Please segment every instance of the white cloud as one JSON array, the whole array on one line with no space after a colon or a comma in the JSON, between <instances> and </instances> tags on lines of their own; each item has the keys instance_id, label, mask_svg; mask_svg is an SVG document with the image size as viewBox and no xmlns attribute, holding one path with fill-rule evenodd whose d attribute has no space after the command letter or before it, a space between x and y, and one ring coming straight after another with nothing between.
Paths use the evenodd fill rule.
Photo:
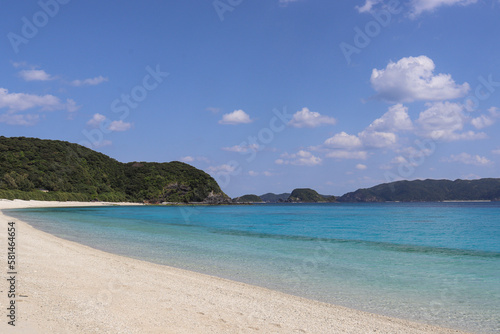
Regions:
<instances>
[{"instance_id":1,"label":"white cloud","mask_svg":"<svg viewBox=\"0 0 500 334\"><path fill-rule=\"evenodd\" d=\"M383 132L375 131L365 130L359 133L359 137L362 141L365 147L383 148L393 146L397 143L397 138L396 134L389 132Z\"/></svg>"},{"instance_id":2,"label":"white cloud","mask_svg":"<svg viewBox=\"0 0 500 334\"><path fill-rule=\"evenodd\" d=\"M478 0L412 0L411 3L412 10L411 11L410 17L415 17L422 13L426 11L432 11L439 7L443 6L447 6L458 5L465 6L476 3Z\"/></svg>"},{"instance_id":3,"label":"white cloud","mask_svg":"<svg viewBox=\"0 0 500 334\"><path fill-rule=\"evenodd\" d=\"M413 129L413 125L411 120L408 114L408 108L401 104L397 104L390 107L388 111L381 117L372 122L367 129L368 130L387 132L408 131Z\"/></svg>"},{"instance_id":4,"label":"white cloud","mask_svg":"<svg viewBox=\"0 0 500 334\"><path fill-rule=\"evenodd\" d=\"M401 144L411 138L407 137L400 137L402 132L407 132L411 135L416 135L420 137L446 141L469 140L483 139L488 137L484 132L478 132L464 129L466 125L472 124L479 128L482 125L491 125L490 119L494 117L486 116L471 120L465 113L465 107L462 103L444 102L426 103L426 109L420 113L418 119L413 123L408 113L408 108L401 104L392 105L388 111L379 118L374 120L370 125L356 135L352 135L345 132L340 132L325 140L322 145L309 147L310 150L324 152L326 158L345 159L367 159L368 155L367 151L371 149L389 149L401 154L393 163L409 163L404 157L420 158L432 154L432 150L423 148L419 150L411 147L401 148ZM495 107L488 111L493 115L500 114ZM385 166L390 169L390 164Z\"/></svg>"},{"instance_id":5,"label":"white cloud","mask_svg":"<svg viewBox=\"0 0 500 334\"><path fill-rule=\"evenodd\" d=\"M356 159L363 160L367 159L367 155L368 156L366 151L355 151L339 150L335 150L327 153L326 156L327 158L348 159Z\"/></svg>"},{"instance_id":6,"label":"white cloud","mask_svg":"<svg viewBox=\"0 0 500 334\"><path fill-rule=\"evenodd\" d=\"M316 165L321 164L322 160L321 158L315 156L311 153L307 151L301 150L299 152L292 154L285 153L281 155L281 159L278 159L274 162L277 164L289 164L293 165L312 166Z\"/></svg>"},{"instance_id":7,"label":"white cloud","mask_svg":"<svg viewBox=\"0 0 500 334\"><path fill-rule=\"evenodd\" d=\"M480 129L491 126L495 123L495 118L500 118L500 110L496 107L491 107L488 109L489 115L484 115L484 114L472 119L471 123L476 129Z\"/></svg>"},{"instance_id":8,"label":"white cloud","mask_svg":"<svg viewBox=\"0 0 500 334\"><path fill-rule=\"evenodd\" d=\"M499 154L500 156L500 149L496 149L491 151L493 152L491 153L495 154Z\"/></svg>"},{"instance_id":9,"label":"white cloud","mask_svg":"<svg viewBox=\"0 0 500 334\"><path fill-rule=\"evenodd\" d=\"M325 140L324 145L327 147L333 148L350 149L356 148L362 146L362 142L361 141L358 137L354 135L350 135L345 132L341 132Z\"/></svg>"},{"instance_id":10,"label":"white cloud","mask_svg":"<svg viewBox=\"0 0 500 334\"><path fill-rule=\"evenodd\" d=\"M232 152L243 153L247 152L248 148L243 146L235 145L231 147L223 147L222 150Z\"/></svg>"},{"instance_id":11,"label":"white cloud","mask_svg":"<svg viewBox=\"0 0 500 334\"><path fill-rule=\"evenodd\" d=\"M211 112L215 114L220 112L222 110L219 108L213 107L209 107L207 108L206 109L206 110Z\"/></svg>"},{"instance_id":12,"label":"white cloud","mask_svg":"<svg viewBox=\"0 0 500 334\"><path fill-rule=\"evenodd\" d=\"M261 175L263 175L267 177L271 176L274 174L268 171L265 171L261 173L251 170L248 172L248 175L253 177Z\"/></svg>"},{"instance_id":13,"label":"white cloud","mask_svg":"<svg viewBox=\"0 0 500 334\"><path fill-rule=\"evenodd\" d=\"M120 132L129 130L131 128L132 124L127 122L123 122L122 120L117 120L119 121L112 121L109 126L108 128L111 132L112 131Z\"/></svg>"},{"instance_id":14,"label":"white cloud","mask_svg":"<svg viewBox=\"0 0 500 334\"><path fill-rule=\"evenodd\" d=\"M95 114L94 114L92 118L87 122L87 125L89 125L93 127L99 127L99 126L102 122L106 120L106 118L104 115L97 113Z\"/></svg>"},{"instance_id":15,"label":"white cloud","mask_svg":"<svg viewBox=\"0 0 500 334\"><path fill-rule=\"evenodd\" d=\"M406 164L408 163L407 159L402 156L397 156L393 158L390 163L395 164Z\"/></svg>"},{"instance_id":16,"label":"white cloud","mask_svg":"<svg viewBox=\"0 0 500 334\"><path fill-rule=\"evenodd\" d=\"M90 78L82 80L75 80L71 82L71 85L76 86L82 86L97 85L103 82L109 81L107 77L99 76L98 77Z\"/></svg>"},{"instance_id":17,"label":"white cloud","mask_svg":"<svg viewBox=\"0 0 500 334\"><path fill-rule=\"evenodd\" d=\"M69 112L73 112L79 109L81 106L77 106L75 101L71 99L67 99L66 102L62 102L58 97L49 94L47 95L37 95L22 93L10 93L6 88L0 88L0 109L6 108L7 110L5 114L0 115L0 123L5 123L11 125L23 125L28 126L36 124L40 120L40 116L36 114L20 114L20 112L31 109L37 109L38 112L62 110L66 110Z\"/></svg>"},{"instance_id":18,"label":"white cloud","mask_svg":"<svg viewBox=\"0 0 500 334\"><path fill-rule=\"evenodd\" d=\"M363 13L370 12L372 9L374 5L376 5L382 1L380 0L366 0L365 4L362 6L355 6L359 13Z\"/></svg>"},{"instance_id":19,"label":"white cloud","mask_svg":"<svg viewBox=\"0 0 500 334\"><path fill-rule=\"evenodd\" d=\"M397 153L400 153L410 157L430 156L434 151L432 148L418 147L409 146L396 150Z\"/></svg>"},{"instance_id":20,"label":"white cloud","mask_svg":"<svg viewBox=\"0 0 500 334\"><path fill-rule=\"evenodd\" d=\"M390 107L388 111L381 117L375 120L364 130L357 135L365 147L384 148L394 146L397 142L397 136L394 132L403 131L408 131L413 129L413 124L408 114L408 108L403 106L401 103Z\"/></svg>"},{"instance_id":21,"label":"white cloud","mask_svg":"<svg viewBox=\"0 0 500 334\"><path fill-rule=\"evenodd\" d=\"M41 108L43 110L54 110L60 108L62 104L59 98L52 95L45 95L41 96L22 93L9 93L7 89L0 88L0 108L9 108L10 111L20 111L37 107Z\"/></svg>"},{"instance_id":22,"label":"white cloud","mask_svg":"<svg viewBox=\"0 0 500 334\"><path fill-rule=\"evenodd\" d=\"M443 158L442 161L447 162L459 162L464 164L480 166L485 166L490 165L493 163L485 157L484 157L477 155L471 155L467 153L461 153L457 155L452 155L448 158Z\"/></svg>"},{"instance_id":23,"label":"white cloud","mask_svg":"<svg viewBox=\"0 0 500 334\"><path fill-rule=\"evenodd\" d=\"M464 96L469 91L470 87L468 83L460 85L456 84L449 74L438 74L434 75L435 63L429 58L423 55L418 57L411 57L403 58L395 63L391 61L384 70L373 69L371 77L371 83L374 89L378 92L377 97L390 102L410 102L418 100L442 100L458 98Z\"/></svg>"},{"instance_id":24,"label":"white cloud","mask_svg":"<svg viewBox=\"0 0 500 334\"><path fill-rule=\"evenodd\" d=\"M420 113L419 117L417 121L420 127L418 130L419 134L425 137L435 139L435 140L439 139L447 141L482 139L486 137L486 134L470 131L459 133L463 128L467 121L467 117L463 114L464 106L458 103L442 102L435 102L437 103L427 104L428 109Z\"/></svg>"},{"instance_id":25,"label":"white cloud","mask_svg":"<svg viewBox=\"0 0 500 334\"><path fill-rule=\"evenodd\" d=\"M69 99L64 103L57 97L49 94L47 95L36 95L21 93L9 93L7 89L3 88L0 88L0 108L8 108L9 113L35 108L40 108L40 111L47 111L64 110L73 111L78 108L73 100Z\"/></svg>"},{"instance_id":26,"label":"white cloud","mask_svg":"<svg viewBox=\"0 0 500 334\"><path fill-rule=\"evenodd\" d=\"M180 161L184 162L189 163L196 161L202 161L200 162L210 163L210 160L207 158L203 156L199 156L195 157L191 156L180 157Z\"/></svg>"},{"instance_id":27,"label":"white cloud","mask_svg":"<svg viewBox=\"0 0 500 334\"><path fill-rule=\"evenodd\" d=\"M250 123L254 120L251 120L249 115L242 110L240 109L241 110L236 110L231 113L225 114L224 114L222 118L219 122L219 124L233 124L231 125L237 124L241 124Z\"/></svg>"},{"instance_id":28,"label":"white cloud","mask_svg":"<svg viewBox=\"0 0 500 334\"><path fill-rule=\"evenodd\" d=\"M467 132L460 133L455 136L452 140L474 140L485 139L488 137L486 133L482 132L466 131Z\"/></svg>"},{"instance_id":29,"label":"white cloud","mask_svg":"<svg viewBox=\"0 0 500 334\"><path fill-rule=\"evenodd\" d=\"M422 152L418 152L418 156L411 156L410 161L406 158L400 155L393 158L390 162L391 164L402 165L410 165L415 167L419 166L419 160L421 164L421 158L426 155Z\"/></svg>"},{"instance_id":30,"label":"white cloud","mask_svg":"<svg viewBox=\"0 0 500 334\"><path fill-rule=\"evenodd\" d=\"M74 112L81 108L81 106L77 106L75 101L71 99L67 99L66 108L67 111L70 112Z\"/></svg>"},{"instance_id":31,"label":"white cloud","mask_svg":"<svg viewBox=\"0 0 500 334\"><path fill-rule=\"evenodd\" d=\"M409 0L409 17L413 19L424 12L431 12L440 7L457 5L466 6L472 4L477 3L477 0ZM360 6L355 6L355 9L360 13L368 13L373 11L375 7L379 8L383 7L383 0L365 0L364 5ZM394 6L398 6L401 4L397 1ZM389 2L386 3L389 5Z\"/></svg>"},{"instance_id":32,"label":"white cloud","mask_svg":"<svg viewBox=\"0 0 500 334\"><path fill-rule=\"evenodd\" d=\"M485 115L481 115L481 116L475 118L471 120L471 124L477 129L481 129L493 125L495 121L490 117Z\"/></svg>"},{"instance_id":33,"label":"white cloud","mask_svg":"<svg viewBox=\"0 0 500 334\"><path fill-rule=\"evenodd\" d=\"M19 72L19 75L26 81L47 81L55 79L52 77L47 73L43 70L38 70L33 69L29 70L24 70Z\"/></svg>"},{"instance_id":34,"label":"white cloud","mask_svg":"<svg viewBox=\"0 0 500 334\"><path fill-rule=\"evenodd\" d=\"M295 127L299 128L306 127L311 127L309 128L317 127L321 125L326 124L335 125L336 121L333 117L323 116L317 112L312 112L307 108L302 108L302 110L296 112L293 116L292 120L288 124Z\"/></svg>"},{"instance_id":35,"label":"white cloud","mask_svg":"<svg viewBox=\"0 0 500 334\"><path fill-rule=\"evenodd\" d=\"M16 125L31 126L36 124L39 120L39 115L35 114L0 114L0 123L5 123L9 125Z\"/></svg>"},{"instance_id":36,"label":"white cloud","mask_svg":"<svg viewBox=\"0 0 500 334\"><path fill-rule=\"evenodd\" d=\"M357 164L356 167L356 169L361 170L366 170L367 168L367 166L363 164Z\"/></svg>"},{"instance_id":37,"label":"white cloud","mask_svg":"<svg viewBox=\"0 0 500 334\"><path fill-rule=\"evenodd\" d=\"M231 147L226 147L222 148L222 150L231 152L244 153L248 152L249 151L256 151L259 149L259 145L257 144L253 144L249 145L235 145Z\"/></svg>"},{"instance_id":38,"label":"white cloud","mask_svg":"<svg viewBox=\"0 0 500 334\"><path fill-rule=\"evenodd\" d=\"M468 98L467 97L464 103L464 107L466 111L470 112L474 112L476 109L476 104L472 99Z\"/></svg>"},{"instance_id":39,"label":"white cloud","mask_svg":"<svg viewBox=\"0 0 500 334\"><path fill-rule=\"evenodd\" d=\"M209 166L206 170L210 173L219 173L217 172L224 173L231 173L235 172L236 168L236 166L235 165L227 164L221 164L223 165L215 166Z\"/></svg>"},{"instance_id":40,"label":"white cloud","mask_svg":"<svg viewBox=\"0 0 500 334\"><path fill-rule=\"evenodd\" d=\"M388 111L381 117L372 122L367 128L356 135L351 135L344 132L338 133L324 141L323 148L329 150L327 157L351 159L366 159L366 152L361 148L382 148L393 147L396 145L398 136L393 132L413 130L413 124L407 112L407 108L400 103L390 107Z\"/></svg>"},{"instance_id":41,"label":"white cloud","mask_svg":"<svg viewBox=\"0 0 500 334\"><path fill-rule=\"evenodd\" d=\"M22 67L26 67L28 64L26 62L22 61L23 62L11 62L14 67L17 68Z\"/></svg>"},{"instance_id":42,"label":"white cloud","mask_svg":"<svg viewBox=\"0 0 500 334\"><path fill-rule=\"evenodd\" d=\"M499 118L500 116L500 109L496 107L490 107L488 110L491 116L497 118ZM500 0L499 1L500 3Z\"/></svg>"}]
</instances>

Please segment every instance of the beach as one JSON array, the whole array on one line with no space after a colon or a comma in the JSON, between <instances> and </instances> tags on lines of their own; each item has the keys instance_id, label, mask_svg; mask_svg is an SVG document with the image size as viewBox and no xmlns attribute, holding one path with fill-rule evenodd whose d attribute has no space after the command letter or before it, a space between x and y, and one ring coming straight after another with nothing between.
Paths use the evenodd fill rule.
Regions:
<instances>
[{"instance_id":1,"label":"beach","mask_svg":"<svg viewBox=\"0 0 500 334\"><path fill-rule=\"evenodd\" d=\"M0 332L5 333L464 333L459 331L373 314L298 297L259 287L215 277L111 254L53 236L33 228L26 223L7 216L2 212L0 216L0 247L2 275L0 305L5 315L1 316ZM9 221L15 221L17 270L16 279L16 327L8 325L7 308L8 303L7 230ZM19 201L0 200L0 209L32 207L111 205L106 203Z\"/></svg>"}]
</instances>

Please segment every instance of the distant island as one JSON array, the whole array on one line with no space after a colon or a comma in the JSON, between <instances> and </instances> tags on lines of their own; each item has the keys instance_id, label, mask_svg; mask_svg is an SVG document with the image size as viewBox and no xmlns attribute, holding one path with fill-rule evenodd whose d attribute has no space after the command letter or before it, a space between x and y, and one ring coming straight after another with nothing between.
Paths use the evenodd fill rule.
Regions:
<instances>
[{"instance_id":1,"label":"distant island","mask_svg":"<svg viewBox=\"0 0 500 334\"><path fill-rule=\"evenodd\" d=\"M289 193L276 194L268 193L261 195L250 194L231 199L222 191L216 181L205 172L187 164L177 161L165 163L147 162L136 162L122 163L103 154L79 145L62 141L20 137L11 138L0 136L0 198L9 199L75 201L96 201L163 203L204 203L208 204L253 203L310 203L333 202L422 202L445 201L500 201L500 178L487 178L475 180L431 180L396 181L354 191L338 197L318 194L315 190L308 188L298 188Z\"/></svg>"},{"instance_id":2,"label":"distant island","mask_svg":"<svg viewBox=\"0 0 500 334\"><path fill-rule=\"evenodd\" d=\"M311 189L295 189L291 194L285 193L281 195L277 195L270 193L259 196L263 201L269 203L308 202L428 202L451 201L500 201L500 178L486 178L474 180L464 180L458 179L454 181L448 180L437 180L429 179L425 180L399 181L377 185L371 188L361 189L343 195L339 197L324 195L320 195L315 191ZM288 195L285 200L282 195Z\"/></svg>"},{"instance_id":3,"label":"distant island","mask_svg":"<svg viewBox=\"0 0 500 334\"><path fill-rule=\"evenodd\" d=\"M0 198L8 199L76 201L104 201L123 202L127 201L152 203L175 202L181 203L198 202L212 204L231 203L230 199L220 188L216 181L208 174L187 164L180 162L157 163L153 162L136 162L122 163L103 154L79 145L62 141L20 137L9 138L0 136Z\"/></svg>"},{"instance_id":4,"label":"distant island","mask_svg":"<svg viewBox=\"0 0 500 334\"><path fill-rule=\"evenodd\" d=\"M245 195L240 197L234 198L231 200L235 203L262 203L264 202L261 197L258 196L254 194L248 194L250 195Z\"/></svg>"},{"instance_id":5,"label":"distant island","mask_svg":"<svg viewBox=\"0 0 500 334\"><path fill-rule=\"evenodd\" d=\"M291 193L273 194L275 193L267 193L260 196L260 197L264 202L271 203L283 202L287 200L290 197Z\"/></svg>"},{"instance_id":6,"label":"distant island","mask_svg":"<svg viewBox=\"0 0 500 334\"><path fill-rule=\"evenodd\" d=\"M233 202L238 203L306 203L329 202L335 202L335 196L327 196L318 194L315 190L308 188L299 188L293 190L292 193L285 193L277 195L272 193L269 193L259 196L252 194L246 195L239 197L233 199Z\"/></svg>"},{"instance_id":7,"label":"distant island","mask_svg":"<svg viewBox=\"0 0 500 334\"><path fill-rule=\"evenodd\" d=\"M366 189L359 189L353 192L350 192L338 198L338 202L386 202L390 201L413 202L458 201L500 201L500 178L485 178L474 180L464 180L458 179L454 181L448 180L435 180L431 179L407 181L398 181L390 183L382 184Z\"/></svg>"},{"instance_id":8,"label":"distant island","mask_svg":"<svg viewBox=\"0 0 500 334\"><path fill-rule=\"evenodd\" d=\"M302 202L306 203L323 202L335 202L336 200L335 196L326 196L318 194L315 190L308 188L301 188L297 189L294 189L287 200L284 202Z\"/></svg>"}]
</instances>

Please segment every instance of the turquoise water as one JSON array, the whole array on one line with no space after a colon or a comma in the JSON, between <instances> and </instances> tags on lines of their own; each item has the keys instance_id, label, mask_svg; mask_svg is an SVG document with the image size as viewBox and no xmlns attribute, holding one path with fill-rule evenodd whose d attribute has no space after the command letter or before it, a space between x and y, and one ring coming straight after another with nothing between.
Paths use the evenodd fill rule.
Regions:
<instances>
[{"instance_id":1,"label":"turquoise water","mask_svg":"<svg viewBox=\"0 0 500 334\"><path fill-rule=\"evenodd\" d=\"M481 333L500 333L500 203L399 203L343 204L284 204L280 205L168 207L152 206L130 207L55 208L13 210L5 210L7 214L29 222L37 228L58 236L110 252L262 286L305 297L377 313Z\"/></svg>"}]
</instances>

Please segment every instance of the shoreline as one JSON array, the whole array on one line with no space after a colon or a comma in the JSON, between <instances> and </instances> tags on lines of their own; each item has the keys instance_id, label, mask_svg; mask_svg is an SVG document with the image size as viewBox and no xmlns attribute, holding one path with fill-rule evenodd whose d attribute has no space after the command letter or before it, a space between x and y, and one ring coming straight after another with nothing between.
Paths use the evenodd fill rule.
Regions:
<instances>
[{"instance_id":1,"label":"shoreline","mask_svg":"<svg viewBox=\"0 0 500 334\"><path fill-rule=\"evenodd\" d=\"M443 328L365 312L294 296L260 287L185 270L134 259L97 250L87 246L59 238L31 227L28 223L15 219L17 232L16 239L16 254L18 261L17 293L26 297L17 297L17 319L15 329L7 324L7 317L3 314L0 329L2 333L232 333L363 333L371 332L394 333L465 333L458 330ZM13 208L78 206L135 205L131 203L12 201L0 199L0 210ZM0 211L0 246L2 250L3 277L7 276L7 223L13 219ZM0 305L7 305L7 280L2 278Z\"/></svg>"}]
</instances>

